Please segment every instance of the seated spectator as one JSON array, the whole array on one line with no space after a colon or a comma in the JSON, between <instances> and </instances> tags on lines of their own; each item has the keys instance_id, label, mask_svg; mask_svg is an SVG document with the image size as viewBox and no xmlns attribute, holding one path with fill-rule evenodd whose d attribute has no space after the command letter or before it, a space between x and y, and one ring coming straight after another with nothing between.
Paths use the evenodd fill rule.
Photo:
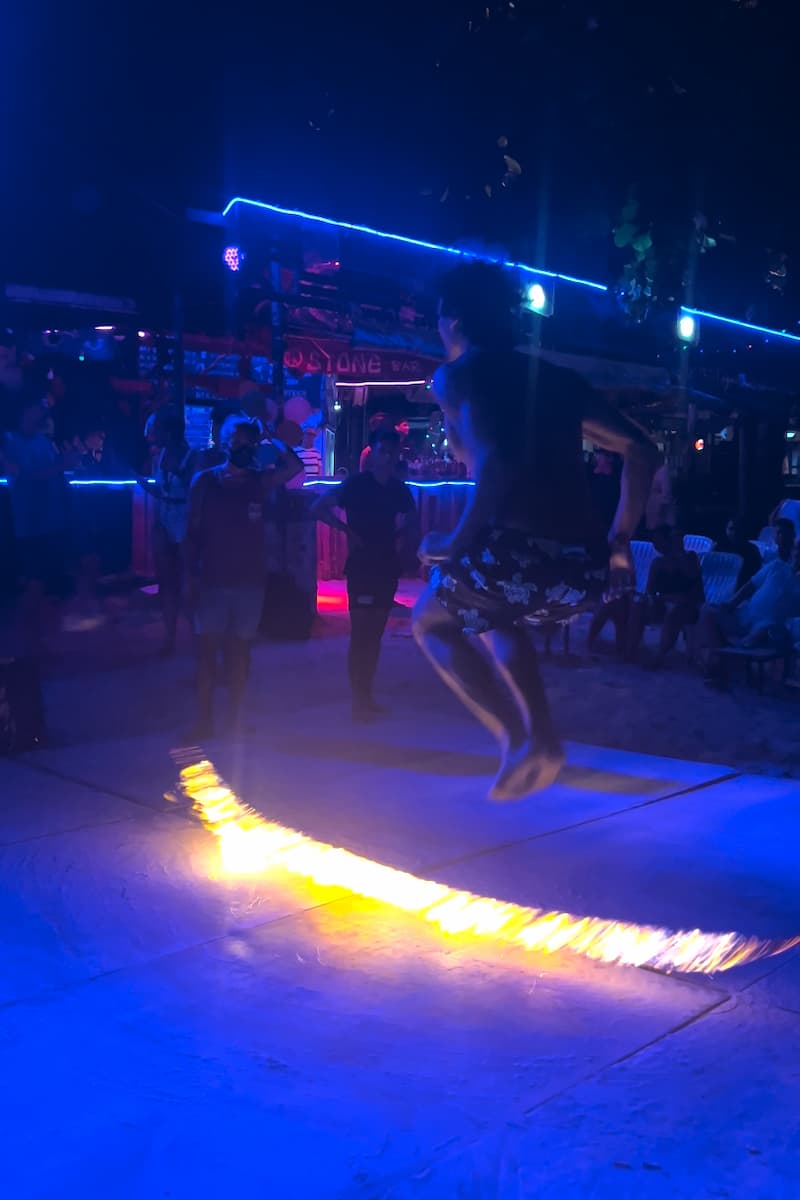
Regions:
<instances>
[{"instance_id":1,"label":"seated spectator","mask_svg":"<svg viewBox=\"0 0 800 1200\"><path fill-rule=\"evenodd\" d=\"M731 603L712 614L709 641L711 645L731 645L748 648L771 644L786 637L786 623L793 617L800 615L800 581L793 556L795 529L792 520L781 518L776 523L777 557L763 566L737 593Z\"/></svg>"},{"instance_id":2,"label":"seated spectator","mask_svg":"<svg viewBox=\"0 0 800 1200\"><path fill-rule=\"evenodd\" d=\"M615 642L617 655L621 659L625 659L627 646L627 637L630 609L633 599L633 592L627 592L621 595L617 595L612 598L606 598L594 614L588 633L588 648L591 653L597 648L597 642L601 632L609 621L613 622L615 630Z\"/></svg>"},{"instance_id":3,"label":"seated spectator","mask_svg":"<svg viewBox=\"0 0 800 1200\"><path fill-rule=\"evenodd\" d=\"M68 495L65 472L75 465L76 454L62 455L57 449L50 430L47 410L38 399L28 398L21 408L18 431L7 433L0 446L0 470L8 479L18 563L23 591L20 613L23 633L29 653L39 653L48 626L54 620L53 603L63 600L67 591Z\"/></svg>"},{"instance_id":4,"label":"seated spectator","mask_svg":"<svg viewBox=\"0 0 800 1200\"><path fill-rule=\"evenodd\" d=\"M756 546L746 538L743 522L739 518L733 517L727 523L724 535L714 546L714 550L719 552L738 555L742 560L742 565L737 582L737 588L741 589L760 570L762 563L761 556Z\"/></svg>"},{"instance_id":5,"label":"seated spectator","mask_svg":"<svg viewBox=\"0 0 800 1200\"><path fill-rule=\"evenodd\" d=\"M653 542L658 555L651 565L645 596L631 604L627 635L627 651L629 659L636 659L646 625L661 624L661 633L657 653L651 665L656 668L660 666L687 627L697 624L704 601L701 565L696 553L684 549L682 532L665 526L654 531Z\"/></svg>"}]
</instances>

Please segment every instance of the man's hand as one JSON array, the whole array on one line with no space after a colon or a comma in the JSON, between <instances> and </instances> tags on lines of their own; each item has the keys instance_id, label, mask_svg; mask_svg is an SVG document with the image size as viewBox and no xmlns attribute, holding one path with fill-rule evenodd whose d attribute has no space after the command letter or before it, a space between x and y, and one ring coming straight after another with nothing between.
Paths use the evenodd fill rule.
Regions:
<instances>
[{"instance_id":1,"label":"man's hand","mask_svg":"<svg viewBox=\"0 0 800 1200\"><path fill-rule=\"evenodd\" d=\"M453 556L453 543L450 536L437 531L430 531L423 539L418 550L418 557L421 562L428 564L444 561Z\"/></svg>"}]
</instances>

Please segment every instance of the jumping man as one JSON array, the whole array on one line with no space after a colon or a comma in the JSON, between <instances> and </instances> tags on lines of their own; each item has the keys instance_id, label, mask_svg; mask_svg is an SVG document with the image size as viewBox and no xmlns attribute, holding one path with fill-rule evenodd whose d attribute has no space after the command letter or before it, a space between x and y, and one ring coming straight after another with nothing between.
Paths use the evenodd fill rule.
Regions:
<instances>
[{"instance_id":1,"label":"jumping man","mask_svg":"<svg viewBox=\"0 0 800 1200\"><path fill-rule=\"evenodd\" d=\"M501 743L502 762L490 795L494 800L515 800L552 784L564 763L563 748L552 722L534 647L520 620L531 615L542 621L562 619L602 591L610 562L612 588L622 586L632 575L629 545L644 509L657 459L655 448L643 432L573 374L531 355L515 352L515 318L521 302L512 280L499 267L478 262L459 265L441 282L438 329L449 361L438 371L435 384L451 444L475 481L470 504L452 535L429 534L420 549L420 558L434 564L429 586L414 610L415 637L445 682ZM610 530L603 530L592 513L582 451L582 437L623 457L620 502Z\"/></svg>"}]
</instances>

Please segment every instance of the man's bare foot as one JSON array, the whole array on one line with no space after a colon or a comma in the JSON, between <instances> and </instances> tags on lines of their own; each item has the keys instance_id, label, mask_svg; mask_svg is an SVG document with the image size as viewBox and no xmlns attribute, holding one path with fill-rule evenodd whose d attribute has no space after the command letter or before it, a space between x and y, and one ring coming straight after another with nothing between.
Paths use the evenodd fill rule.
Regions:
<instances>
[{"instance_id":1,"label":"man's bare foot","mask_svg":"<svg viewBox=\"0 0 800 1200\"><path fill-rule=\"evenodd\" d=\"M506 751L499 771L488 797L493 801L502 803L520 800L535 792L544 790L554 783L564 764L565 758L563 750L560 746L543 747L527 742L513 751Z\"/></svg>"}]
</instances>

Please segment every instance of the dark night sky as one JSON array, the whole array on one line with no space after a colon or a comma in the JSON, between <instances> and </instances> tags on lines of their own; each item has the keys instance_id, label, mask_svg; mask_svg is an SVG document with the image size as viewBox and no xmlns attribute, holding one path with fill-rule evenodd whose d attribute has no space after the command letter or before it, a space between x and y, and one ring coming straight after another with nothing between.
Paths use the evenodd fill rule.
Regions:
<instances>
[{"instance_id":1,"label":"dark night sky","mask_svg":"<svg viewBox=\"0 0 800 1200\"><path fill-rule=\"evenodd\" d=\"M697 209L707 214L709 233L728 235L699 262L698 299L739 315L759 291L769 249L789 252L788 287L773 319L787 323L800 302L793 275L798 247L790 4L776 0L698 0L639 4L594 0L515 0L486 7L442 0L393 4L291 2L215 6L208 18L173 6L56 5L51 1L15 18L14 37L8 28L2 84L5 121L4 255L6 279L135 291L170 277L176 213L186 205L217 207L234 191L449 242L466 236L500 243L527 260L596 278L612 278L618 267L610 237L629 184L638 184L642 217L652 219L660 259L682 258ZM523 173L504 189L501 134Z\"/></svg>"}]
</instances>

